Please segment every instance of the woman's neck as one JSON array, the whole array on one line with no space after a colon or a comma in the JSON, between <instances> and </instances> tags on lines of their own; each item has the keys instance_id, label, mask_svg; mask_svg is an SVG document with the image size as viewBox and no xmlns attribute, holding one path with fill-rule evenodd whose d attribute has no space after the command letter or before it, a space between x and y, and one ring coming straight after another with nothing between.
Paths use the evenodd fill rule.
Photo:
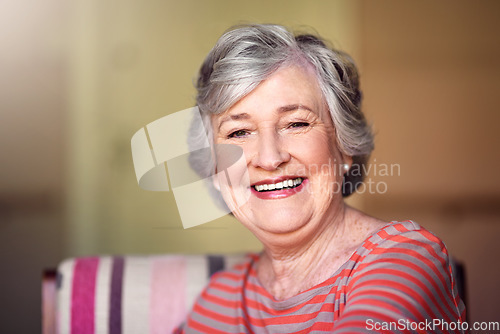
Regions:
<instances>
[{"instance_id":1,"label":"woman's neck","mask_svg":"<svg viewBox=\"0 0 500 334\"><path fill-rule=\"evenodd\" d=\"M366 238L379 224L365 224L372 217L364 216L369 219L362 219L362 213L345 206L316 232L311 237L304 236L292 247L288 246L267 244L258 264L257 270L258 278L266 290L278 300L287 299L320 283L331 277L333 273L343 265Z\"/></svg>"}]
</instances>

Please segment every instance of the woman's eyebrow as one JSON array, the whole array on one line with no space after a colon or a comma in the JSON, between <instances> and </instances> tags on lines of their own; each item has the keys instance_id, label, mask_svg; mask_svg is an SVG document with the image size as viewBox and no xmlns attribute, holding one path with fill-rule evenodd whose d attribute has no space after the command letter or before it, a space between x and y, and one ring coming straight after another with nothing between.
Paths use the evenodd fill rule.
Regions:
<instances>
[{"instance_id":1,"label":"woman's eyebrow","mask_svg":"<svg viewBox=\"0 0 500 334\"><path fill-rule=\"evenodd\" d=\"M223 123L231 120L235 121L239 120L243 120L251 118L251 117L248 113L242 112L244 113L233 114L224 116L221 120L218 127L219 131ZM283 113L301 109L307 110L313 112L313 110L307 106L306 106L302 104L289 104L291 105L286 105L278 108L277 110L279 113Z\"/></svg>"},{"instance_id":2,"label":"woman's eyebrow","mask_svg":"<svg viewBox=\"0 0 500 334\"><path fill-rule=\"evenodd\" d=\"M284 106L278 108L278 112L282 113L283 112L287 112L296 110L301 109L307 110L312 112L313 110L307 106L300 104L293 104Z\"/></svg>"},{"instance_id":3,"label":"woman's eyebrow","mask_svg":"<svg viewBox=\"0 0 500 334\"><path fill-rule=\"evenodd\" d=\"M219 124L218 129L220 130L221 127L223 123L227 121L232 120L237 121L235 120L249 119L250 117L251 116L247 113L240 113L238 114L233 114L224 116L221 120Z\"/></svg>"}]
</instances>

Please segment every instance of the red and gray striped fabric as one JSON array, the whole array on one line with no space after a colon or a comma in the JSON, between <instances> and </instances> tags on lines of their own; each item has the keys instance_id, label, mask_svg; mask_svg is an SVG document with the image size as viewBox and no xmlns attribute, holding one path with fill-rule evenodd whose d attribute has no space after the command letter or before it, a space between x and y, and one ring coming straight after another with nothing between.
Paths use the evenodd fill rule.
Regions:
<instances>
[{"instance_id":1,"label":"red and gray striped fabric","mask_svg":"<svg viewBox=\"0 0 500 334\"><path fill-rule=\"evenodd\" d=\"M162 256L137 256L115 257L110 256L77 258L64 261L58 268L57 334L127 334L170 333L184 320L195 299L208 282L211 274L227 267L231 267L242 260L242 256L187 256L166 255Z\"/></svg>"},{"instance_id":2,"label":"red and gray striped fabric","mask_svg":"<svg viewBox=\"0 0 500 334\"><path fill-rule=\"evenodd\" d=\"M328 280L308 290L286 300L278 301L263 288L257 278L255 269L258 256L251 257L244 263L230 270L215 274L195 305L183 331L189 333L344 333L378 332L370 329L370 325L402 321L423 322L427 319L441 319L449 323L465 320L465 307L458 296L447 251L441 240L414 222L390 223L366 240L343 266ZM413 332L399 329L383 332ZM443 330L444 333L455 332Z\"/></svg>"}]
</instances>

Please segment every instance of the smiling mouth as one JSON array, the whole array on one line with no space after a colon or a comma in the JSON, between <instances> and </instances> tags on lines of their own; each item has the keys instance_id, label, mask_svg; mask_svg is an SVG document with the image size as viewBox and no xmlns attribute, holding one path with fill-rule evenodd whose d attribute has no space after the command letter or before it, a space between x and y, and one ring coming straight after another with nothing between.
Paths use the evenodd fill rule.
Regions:
<instances>
[{"instance_id":1,"label":"smiling mouth","mask_svg":"<svg viewBox=\"0 0 500 334\"><path fill-rule=\"evenodd\" d=\"M286 189L292 189L297 187L301 185L304 179L300 177L297 177L299 178L284 180L276 183L255 185L251 187L257 191L258 192L266 192L279 190Z\"/></svg>"}]
</instances>

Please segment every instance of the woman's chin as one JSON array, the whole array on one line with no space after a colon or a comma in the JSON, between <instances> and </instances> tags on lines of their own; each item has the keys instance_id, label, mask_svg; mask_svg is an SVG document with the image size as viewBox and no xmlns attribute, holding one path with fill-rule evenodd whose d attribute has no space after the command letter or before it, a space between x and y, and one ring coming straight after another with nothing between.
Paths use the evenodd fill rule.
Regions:
<instances>
[{"instance_id":1,"label":"woman's chin","mask_svg":"<svg viewBox=\"0 0 500 334\"><path fill-rule=\"evenodd\" d=\"M267 203L254 206L254 209L246 210L248 214L246 214L242 217L237 214L237 219L245 225L256 234L264 233L281 234L291 233L301 229L303 227L311 220L311 215L306 214L311 210L307 210L307 206L301 205L278 205L275 200L274 203Z\"/></svg>"}]
</instances>

